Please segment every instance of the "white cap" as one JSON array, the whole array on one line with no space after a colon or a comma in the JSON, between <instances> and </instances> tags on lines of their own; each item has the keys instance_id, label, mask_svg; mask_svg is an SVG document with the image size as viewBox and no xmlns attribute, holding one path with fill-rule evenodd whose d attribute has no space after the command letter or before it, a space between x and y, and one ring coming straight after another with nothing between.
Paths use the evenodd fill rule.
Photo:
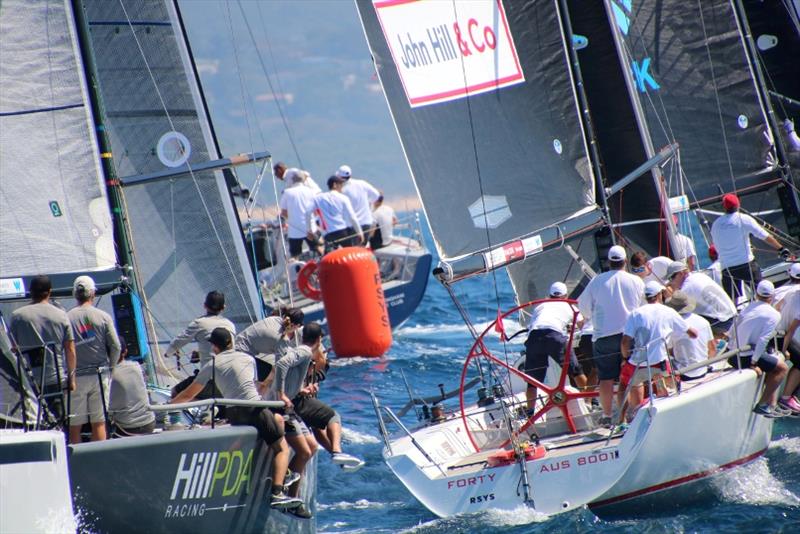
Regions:
<instances>
[{"instance_id":1,"label":"white cap","mask_svg":"<svg viewBox=\"0 0 800 534\"><path fill-rule=\"evenodd\" d=\"M773 283L768 280L763 280L757 285L756 292L760 297L772 297L774 294L774 287Z\"/></svg>"},{"instance_id":2,"label":"white cap","mask_svg":"<svg viewBox=\"0 0 800 534\"><path fill-rule=\"evenodd\" d=\"M666 278L670 279L676 274L688 270L688 266L684 262L680 261L673 261L668 265L666 273Z\"/></svg>"},{"instance_id":3,"label":"white cap","mask_svg":"<svg viewBox=\"0 0 800 534\"><path fill-rule=\"evenodd\" d=\"M550 297L562 297L567 295L567 288L565 284L557 281L553 283L550 287L549 292Z\"/></svg>"},{"instance_id":4,"label":"white cap","mask_svg":"<svg viewBox=\"0 0 800 534\"><path fill-rule=\"evenodd\" d=\"M608 252L608 260L613 261L622 261L626 260L626 251L622 246L616 245L610 248Z\"/></svg>"},{"instance_id":5,"label":"white cap","mask_svg":"<svg viewBox=\"0 0 800 534\"><path fill-rule=\"evenodd\" d=\"M800 279L800 263L792 263L788 271L789 276L794 279Z\"/></svg>"},{"instance_id":6,"label":"white cap","mask_svg":"<svg viewBox=\"0 0 800 534\"><path fill-rule=\"evenodd\" d=\"M305 181L306 177L305 171L294 167L288 169L284 172L283 179L288 182L296 183Z\"/></svg>"},{"instance_id":7,"label":"white cap","mask_svg":"<svg viewBox=\"0 0 800 534\"><path fill-rule=\"evenodd\" d=\"M84 275L78 277L74 280L73 287L73 296L76 296L79 289L83 289L85 291L94 293L96 290L96 286L94 281L91 277Z\"/></svg>"},{"instance_id":8,"label":"white cap","mask_svg":"<svg viewBox=\"0 0 800 534\"><path fill-rule=\"evenodd\" d=\"M652 280L645 284L645 297L651 298L657 295L665 289L663 285L656 281Z\"/></svg>"},{"instance_id":9,"label":"white cap","mask_svg":"<svg viewBox=\"0 0 800 534\"><path fill-rule=\"evenodd\" d=\"M351 168L347 165L341 165L335 173L337 177L348 179L351 177L352 173Z\"/></svg>"}]
</instances>

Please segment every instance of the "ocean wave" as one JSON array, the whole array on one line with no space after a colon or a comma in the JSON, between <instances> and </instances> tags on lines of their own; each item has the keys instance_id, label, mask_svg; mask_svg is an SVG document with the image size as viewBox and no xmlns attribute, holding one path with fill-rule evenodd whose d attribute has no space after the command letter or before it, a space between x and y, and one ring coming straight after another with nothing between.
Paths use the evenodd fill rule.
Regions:
<instances>
[{"instance_id":1,"label":"ocean wave","mask_svg":"<svg viewBox=\"0 0 800 534\"><path fill-rule=\"evenodd\" d=\"M436 519L422 523L400 532L404 534L414 534L432 532L444 532L463 531L468 524L468 531L483 531L506 527L511 527L547 521L551 517L540 513L527 506L520 506L510 510L489 509L475 514L466 514L453 517Z\"/></svg>"},{"instance_id":2,"label":"ocean wave","mask_svg":"<svg viewBox=\"0 0 800 534\"><path fill-rule=\"evenodd\" d=\"M403 502L374 502L367 499L360 499L353 502L349 501L341 501L329 504L317 503L317 509L321 511L326 510L378 509L389 508L403 507L407 504Z\"/></svg>"},{"instance_id":3,"label":"ocean wave","mask_svg":"<svg viewBox=\"0 0 800 534\"><path fill-rule=\"evenodd\" d=\"M411 326L405 326L395 330L394 334L398 337L411 337L415 338L422 337L440 336L444 334L463 334L468 337L470 333L468 325L458 323L454 324L442 323L444 324L419 324ZM506 318L503 321L503 328L508 335L512 335L522 328L517 320ZM484 331L494 320L477 323L474 326L476 331L480 333ZM492 329L487 333L487 337L499 339L500 334ZM525 336L520 336L511 341L511 343L524 343Z\"/></svg>"},{"instance_id":4,"label":"ocean wave","mask_svg":"<svg viewBox=\"0 0 800 534\"><path fill-rule=\"evenodd\" d=\"M343 441L354 444L375 444L380 442L379 438L369 434L363 433L348 427L342 427L342 437Z\"/></svg>"},{"instance_id":5,"label":"ocean wave","mask_svg":"<svg viewBox=\"0 0 800 534\"><path fill-rule=\"evenodd\" d=\"M792 492L770 472L767 459L763 457L747 465L729 471L714 479L715 486L725 500L735 503L754 505L784 505L795 506L800 505L800 498Z\"/></svg>"},{"instance_id":6,"label":"ocean wave","mask_svg":"<svg viewBox=\"0 0 800 534\"><path fill-rule=\"evenodd\" d=\"M778 448L782 449L787 452L793 454L800 454L800 437L782 437L782 438L775 440L770 443L769 448Z\"/></svg>"}]
</instances>

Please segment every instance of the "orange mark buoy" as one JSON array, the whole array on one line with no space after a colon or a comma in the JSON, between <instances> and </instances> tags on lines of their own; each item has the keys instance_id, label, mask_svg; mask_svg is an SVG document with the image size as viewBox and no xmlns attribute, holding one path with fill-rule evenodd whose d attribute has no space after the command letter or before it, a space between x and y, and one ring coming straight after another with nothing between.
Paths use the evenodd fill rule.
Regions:
<instances>
[{"instance_id":1,"label":"orange mark buoy","mask_svg":"<svg viewBox=\"0 0 800 534\"><path fill-rule=\"evenodd\" d=\"M338 357L362 356L367 357L380 357L390 348L392 340L391 328L377 261L370 250L360 247L347 247L333 251L322 258L317 269L319 283L333 349Z\"/></svg>"}]
</instances>

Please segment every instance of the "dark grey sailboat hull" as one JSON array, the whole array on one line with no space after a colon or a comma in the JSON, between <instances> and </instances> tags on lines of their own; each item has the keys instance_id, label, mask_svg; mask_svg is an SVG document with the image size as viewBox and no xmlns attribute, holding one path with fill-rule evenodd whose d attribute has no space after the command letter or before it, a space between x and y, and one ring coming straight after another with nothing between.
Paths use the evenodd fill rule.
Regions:
<instances>
[{"instance_id":1,"label":"dark grey sailboat hull","mask_svg":"<svg viewBox=\"0 0 800 534\"><path fill-rule=\"evenodd\" d=\"M130 532L167 533L212 533L311 532L315 531L315 521L298 519L270 508L271 468L273 454L258 438L255 429L248 427L224 427L220 428L164 432L160 434L119 439L70 446L69 469L75 509L80 519L81 530L102 533ZM312 474L312 479L305 482L303 494L308 502L317 486ZM308 472L315 473L313 464Z\"/></svg>"}]
</instances>

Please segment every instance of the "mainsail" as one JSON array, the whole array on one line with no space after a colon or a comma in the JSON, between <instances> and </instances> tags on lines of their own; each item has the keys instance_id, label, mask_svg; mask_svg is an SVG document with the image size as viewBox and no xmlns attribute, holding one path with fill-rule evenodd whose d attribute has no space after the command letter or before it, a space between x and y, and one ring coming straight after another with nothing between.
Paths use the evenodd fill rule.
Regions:
<instances>
[{"instance_id":1,"label":"mainsail","mask_svg":"<svg viewBox=\"0 0 800 534\"><path fill-rule=\"evenodd\" d=\"M105 186L96 145L94 125L70 2L60 1L27 2L23 0L3 0L0 10L0 171L0 279L10 280L0 292L8 296L24 296L25 289L19 277L46 273L99 271L112 269L116 263L111 220Z\"/></svg>"},{"instance_id":2,"label":"mainsail","mask_svg":"<svg viewBox=\"0 0 800 534\"><path fill-rule=\"evenodd\" d=\"M357 5L374 60L439 252L444 261L481 254L483 268L496 267L523 258L565 238L564 230L553 231L555 224L588 214L577 227L588 227L599 220L600 211L595 201L595 177L588 151L557 8L554 2L421 2L357 0Z\"/></svg>"},{"instance_id":3,"label":"mainsail","mask_svg":"<svg viewBox=\"0 0 800 534\"><path fill-rule=\"evenodd\" d=\"M170 0L124 1L83 0L104 119L104 127L110 139L116 175L121 177L146 174L187 164L191 166L220 158L176 5ZM253 276L250 271L237 216L222 172L191 172L181 178L131 185L124 188L124 208L128 221L134 265L150 319L149 332L163 342L177 333L202 310L203 295L210 290L224 291L226 298L226 314L240 329L251 323L260 307Z\"/></svg>"}]
</instances>

